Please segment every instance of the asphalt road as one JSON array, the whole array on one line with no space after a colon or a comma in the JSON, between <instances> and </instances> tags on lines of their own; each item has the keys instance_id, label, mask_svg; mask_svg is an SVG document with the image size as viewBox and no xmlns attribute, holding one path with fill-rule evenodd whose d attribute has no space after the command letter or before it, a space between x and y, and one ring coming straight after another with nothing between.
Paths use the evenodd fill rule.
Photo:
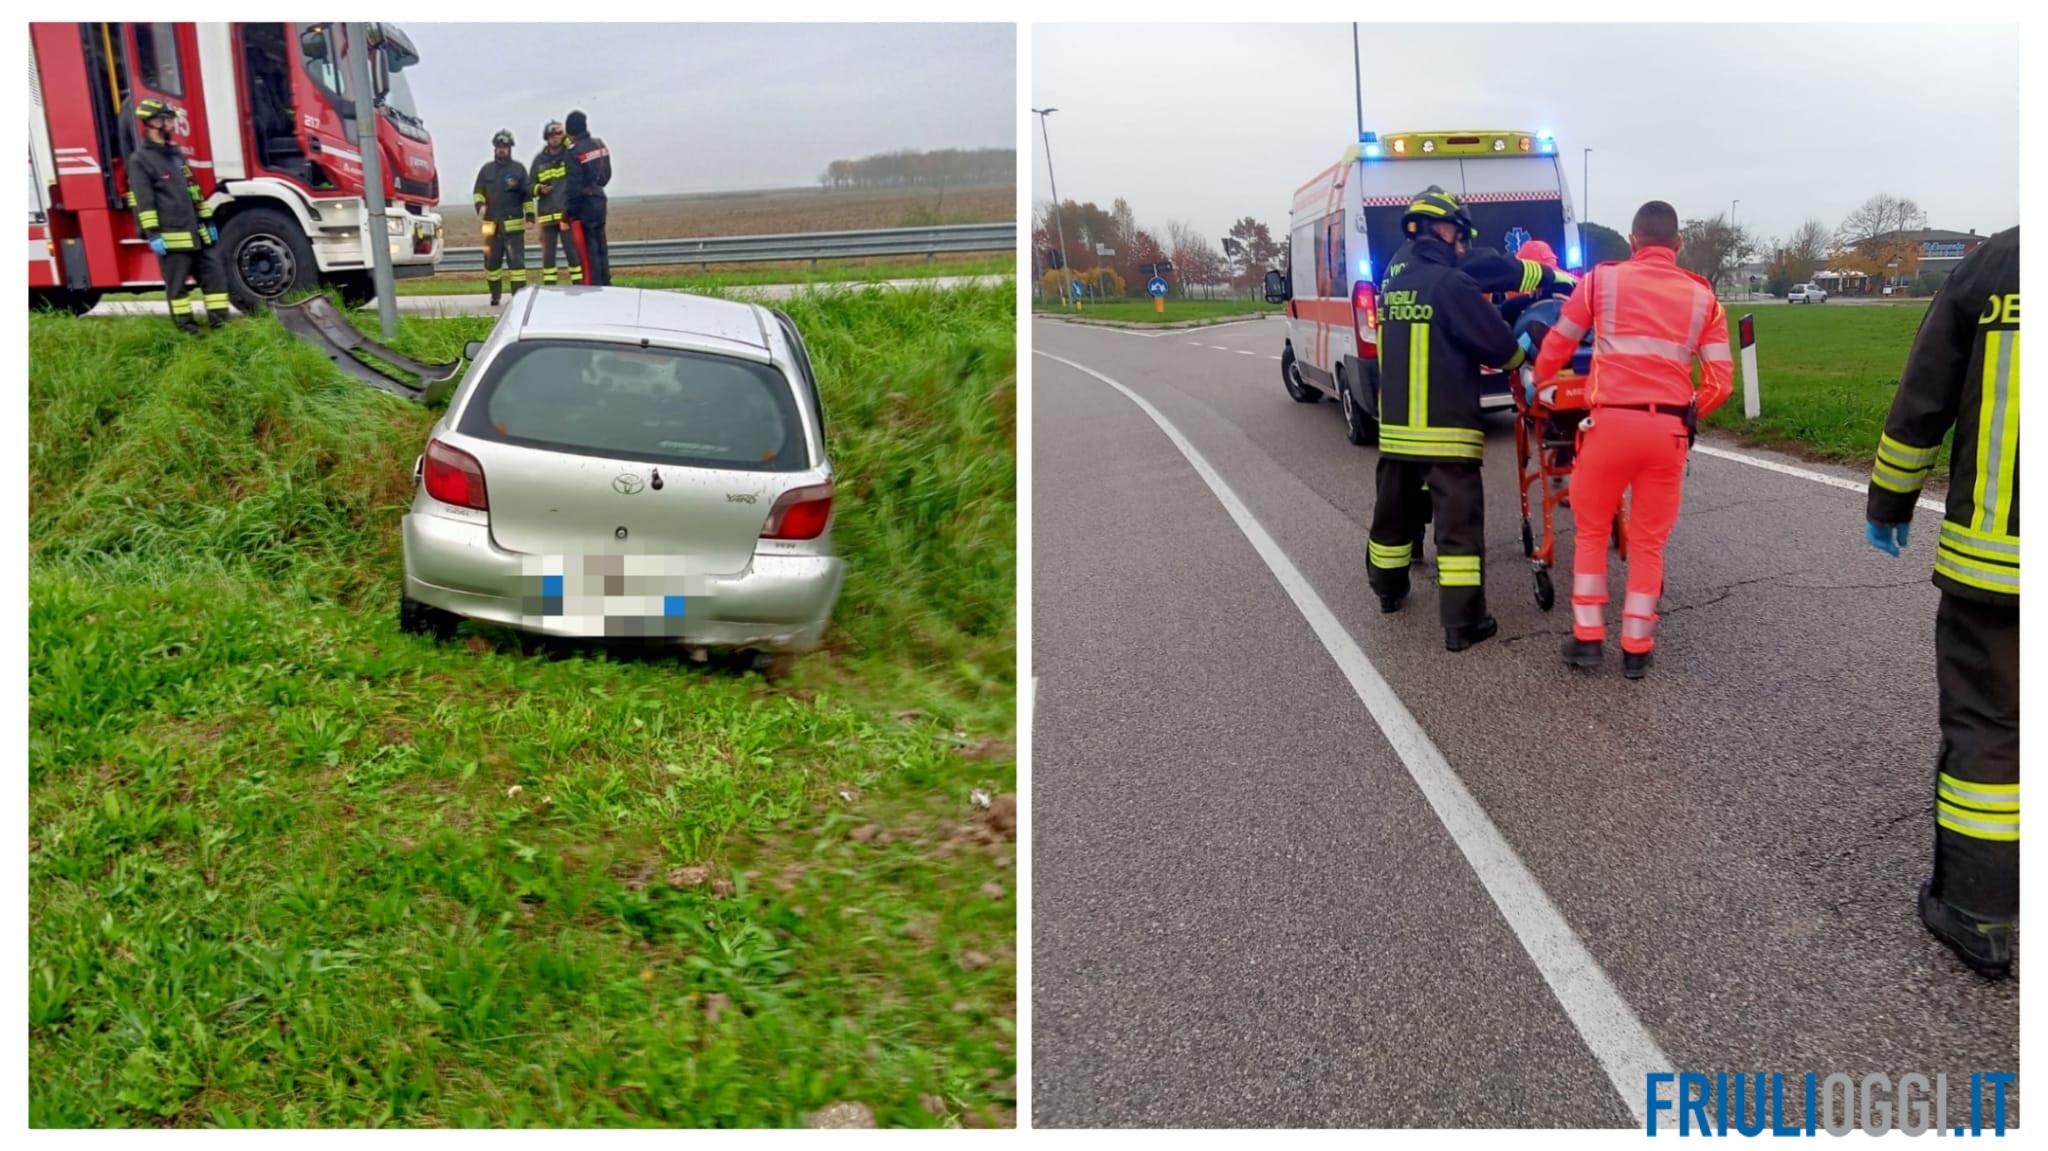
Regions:
<instances>
[{"instance_id":1,"label":"asphalt road","mask_svg":"<svg viewBox=\"0 0 2048 1151\"><path fill-rule=\"evenodd\" d=\"M744 286L727 289L727 295L759 301L785 299L805 291L827 291L837 288L857 289L872 286L894 291L922 287L939 290L965 286L995 284L1003 281L1006 277L989 275L918 278L843 284L796 284ZM399 314L434 318L496 314L485 291L437 295L399 295L397 303ZM161 299L104 300L88 315L166 315L168 305ZM364 306L364 310L375 311L374 301Z\"/></svg>"},{"instance_id":2,"label":"asphalt road","mask_svg":"<svg viewBox=\"0 0 2048 1151\"><path fill-rule=\"evenodd\" d=\"M1459 655L1443 651L1430 567L1403 612L1383 618L1364 578L1374 452L1346 443L1335 404L1294 404L1279 384L1280 321L1138 334L1034 319L1035 348L1111 377L1154 405L1206 461L1333 617L1340 647L1354 645L1413 718L1416 733L1382 727L1300 605L1189 460L1139 406L1107 383L1041 354L1033 356L1033 1109L1038 1126L1633 1126L1642 1076L1612 1064L1626 1022L1676 1072L1949 1073L1955 1119L1971 1072L2017 1070L2017 988L1969 974L1922 930L1912 907L1933 834L1929 775L1937 739L1929 570L1938 513L1921 510L1907 558L1892 561L1862 543L1862 496L1798 477L1696 453L1673 541L1657 666L1646 681L1624 681L1613 645L1602 673L1575 673L1558 660L1570 607L1538 611L1519 542L1511 423L1495 415L1488 438L1488 591L1501 636ZM1497 852L1426 793L1413 734L1439 753L1504 846ZM1580 966L1541 933L1547 925L1582 945ZM1501 887L1518 867L1530 888Z\"/></svg>"}]
</instances>

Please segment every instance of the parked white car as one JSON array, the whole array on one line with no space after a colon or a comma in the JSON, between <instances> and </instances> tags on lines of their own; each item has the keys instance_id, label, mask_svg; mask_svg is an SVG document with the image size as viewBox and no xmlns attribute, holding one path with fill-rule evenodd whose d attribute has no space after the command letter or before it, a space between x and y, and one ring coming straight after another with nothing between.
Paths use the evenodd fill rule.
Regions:
<instances>
[{"instance_id":1,"label":"parked white car","mask_svg":"<svg viewBox=\"0 0 2048 1151\"><path fill-rule=\"evenodd\" d=\"M1813 283L1802 283L1792 287L1788 293L1787 298L1787 303L1824 303L1828 298L1828 294L1822 289Z\"/></svg>"}]
</instances>

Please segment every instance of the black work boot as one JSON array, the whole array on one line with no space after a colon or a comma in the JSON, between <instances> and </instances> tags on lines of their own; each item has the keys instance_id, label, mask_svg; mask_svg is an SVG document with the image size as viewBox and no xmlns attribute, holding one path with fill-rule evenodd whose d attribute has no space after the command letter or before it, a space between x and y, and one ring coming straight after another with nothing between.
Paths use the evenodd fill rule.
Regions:
<instances>
[{"instance_id":1,"label":"black work boot","mask_svg":"<svg viewBox=\"0 0 2048 1151\"><path fill-rule=\"evenodd\" d=\"M1955 907L1933 893L1931 880L1923 882L1919 894L1919 910L1923 923L1932 934L1951 949L1964 964L1980 974L1997 980L2008 977L2011 970L2014 928L2012 923L1984 920Z\"/></svg>"},{"instance_id":2,"label":"black work boot","mask_svg":"<svg viewBox=\"0 0 2048 1151\"><path fill-rule=\"evenodd\" d=\"M498 286L493 285L490 292L490 307L497 307L501 305L501 290Z\"/></svg>"},{"instance_id":3,"label":"black work boot","mask_svg":"<svg viewBox=\"0 0 2048 1151\"><path fill-rule=\"evenodd\" d=\"M1653 652L1632 653L1624 652L1623 673L1627 679L1641 679L1646 675L1653 661Z\"/></svg>"},{"instance_id":4,"label":"black work boot","mask_svg":"<svg viewBox=\"0 0 2048 1151\"><path fill-rule=\"evenodd\" d=\"M1602 664L1604 657L1604 644L1600 641L1580 640L1572 636L1567 636L1562 651L1564 661L1571 666L1588 670L1596 669Z\"/></svg>"},{"instance_id":5,"label":"black work boot","mask_svg":"<svg viewBox=\"0 0 2048 1151\"><path fill-rule=\"evenodd\" d=\"M203 330L199 324L188 316L175 319L175 326L182 332L188 335L197 336L203 334Z\"/></svg>"},{"instance_id":6,"label":"black work boot","mask_svg":"<svg viewBox=\"0 0 2048 1151\"><path fill-rule=\"evenodd\" d=\"M1498 631L1498 621L1489 615L1477 624L1445 629L1445 650L1452 652L1459 652L1493 637Z\"/></svg>"},{"instance_id":7,"label":"black work boot","mask_svg":"<svg viewBox=\"0 0 2048 1151\"><path fill-rule=\"evenodd\" d=\"M1382 594L1378 596L1381 613L1390 614L1400 610L1406 595L1392 595Z\"/></svg>"}]
</instances>

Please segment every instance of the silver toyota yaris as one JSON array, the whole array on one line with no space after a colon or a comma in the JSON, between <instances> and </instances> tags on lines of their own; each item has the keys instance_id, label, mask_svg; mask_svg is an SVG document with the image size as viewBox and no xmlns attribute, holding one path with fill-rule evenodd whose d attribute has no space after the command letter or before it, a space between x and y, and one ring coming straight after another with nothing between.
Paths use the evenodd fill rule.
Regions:
<instances>
[{"instance_id":1,"label":"silver toyota yaris","mask_svg":"<svg viewBox=\"0 0 2048 1151\"><path fill-rule=\"evenodd\" d=\"M801 337L786 314L756 305L663 291L607 287L520 291L486 340L467 349L471 366L416 464L417 492L403 526L405 579L400 622L404 630L447 638L463 617L561 637L632 639L783 656L817 646L839 594L844 565L830 550L834 474L826 450L818 391Z\"/></svg>"}]
</instances>

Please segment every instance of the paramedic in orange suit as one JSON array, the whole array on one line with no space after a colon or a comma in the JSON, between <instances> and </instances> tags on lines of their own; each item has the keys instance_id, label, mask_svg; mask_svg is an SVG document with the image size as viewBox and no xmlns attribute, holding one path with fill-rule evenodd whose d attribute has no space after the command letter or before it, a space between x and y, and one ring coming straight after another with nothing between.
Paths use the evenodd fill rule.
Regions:
<instances>
[{"instance_id":1,"label":"paramedic in orange suit","mask_svg":"<svg viewBox=\"0 0 2048 1151\"><path fill-rule=\"evenodd\" d=\"M1725 315L1707 281L1676 265L1680 241L1676 211L1667 203L1652 200L1637 211L1632 224L1630 260L1599 265L1581 283L1542 342L1534 373L1538 385L1555 375L1570 359L1589 329L1595 336L1588 391L1589 416L1582 422L1570 493L1574 522L1573 634L1564 647L1565 661L1580 668L1596 668L1602 660L1606 629L1608 537L1625 489L1631 490L1627 576L1620 637L1626 677L1641 678L1650 666L1664 575L1663 550L1679 513L1686 461L1698 420L1727 400L1732 390L1732 363ZM1700 393L1695 397L1690 371L1695 357L1701 364Z\"/></svg>"}]
</instances>

